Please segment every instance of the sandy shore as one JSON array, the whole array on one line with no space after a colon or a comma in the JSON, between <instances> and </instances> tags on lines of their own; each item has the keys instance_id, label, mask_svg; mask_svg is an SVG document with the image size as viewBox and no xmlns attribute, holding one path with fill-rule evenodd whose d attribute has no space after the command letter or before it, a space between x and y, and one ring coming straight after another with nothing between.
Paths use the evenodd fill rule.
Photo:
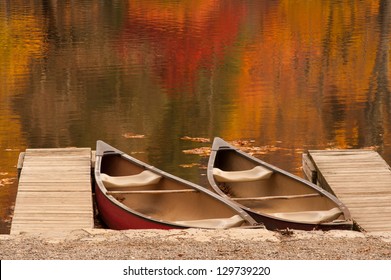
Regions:
<instances>
[{"instance_id":1,"label":"sandy shore","mask_svg":"<svg viewBox=\"0 0 391 280\"><path fill-rule=\"evenodd\" d=\"M155 259L179 260L186 259L230 259L234 260L245 259L314 260L331 260L335 259L354 260L378 260L391 259L391 232L375 233L365 233L349 231L331 231L327 232L315 231L311 232L295 231L274 232L262 229L199 230L201 229L173 230L137 230L117 231L102 229L83 229L70 232L37 234L25 233L14 235L0 235L0 258L4 260L35 259L49 259L62 260L66 259L83 260L142 259L146 260Z\"/></svg>"}]
</instances>

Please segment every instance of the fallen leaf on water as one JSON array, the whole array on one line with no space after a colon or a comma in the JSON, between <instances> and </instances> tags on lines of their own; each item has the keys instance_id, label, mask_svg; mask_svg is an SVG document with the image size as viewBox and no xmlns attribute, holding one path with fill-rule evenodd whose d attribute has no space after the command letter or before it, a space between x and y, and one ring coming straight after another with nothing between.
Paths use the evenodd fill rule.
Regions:
<instances>
[{"instance_id":1,"label":"fallen leaf on water","mask_svg":"<svg viewBox=\"0 0 391 280\"><path fill-rule=\"evenodd\" d=\"M3 150L7 152L19 151L19 149L10 148L6 148L6 149Z\"/></svg>"},{"instance_id":2,"label":"fallen leaf on water","mask_svg":"<svg viewBox=\"0 0 391 280\"><path fill-rule=\"evenodd\" d=\"M229 142L232 145L238 148L242 151L251 155L263 155L272 152L274 152L282 150L289 150L289 149L272 145L260 146L254 146L255 140L238 140ZM211 151L211 147L199 147L201 148L196 148L188 150L183 150L183 153L188 154L190 154L202 156L209 156ZM193 139L197 139L198 142L204 141L205 138L191 138L186 136L186 140L187 140L187 138ZM184 137L180 139L184 139L185 137Z\"/></svg>"},{"instance_id":3,"label":"fallen leaf on water","mask_svg":"<svg viewBox=\"0 0 391 280\"><path fill-rule=\"evenodd\" d=\"M180 167L185 168L191 168L196 166L200 166L200 164L198 163L192 163L190 164L181 164Z\"/></svg>"},{"instance_id":4,"label":"fallen leaf on water","mask_svg":"<svg viewBox=\"0 0 391 280\"><path fill-rule=\"evenodd\" d=\"M254 140L233 140L235 141L231 141L230 143L235 146L241 147L243 146L247 146L254 145L252 144L256 141Z\"/></svg>"},{"instance_id":5,"label":"fallen leaf on water","mask_svg":"<svg viewBox=\"0 0 391 280\"><path fill-rule=\"evenodd\" d=\"M132 155L139 154L143 154L146 152L142 151L133 151L129 153Z\"/></svg>"},{"instance_id":6,"label":"fallen leaf on water","mask_svg":"<svg viewBox=\"0 0 391 280\"><path fill-rule=\"evenodd\" d=\"M179 138L182 140L196 142L205 143L209 143L211 142L209 138L195 137L184 136L184 137Z\"/></svg>"},{"instance_id":7,"label":"fallen leaf on water","mask_svg":"<svg viewBox=\"0 0 391 280\"><path fill-rule=\"evenodd\" d=\"M267 146L259 146L261 147L255 146L238 146L239 149L251 155L261 155L266 154L271 152L275 152L281 150L288 150L288 149L280 147L275 146L271 145L273 146L265 145Z\"/></svg>"},{"instance_id":8,"label":"fallen leaf on water","mask_svg":"<svg viewBox=\"0 0 391 280\"><path fill-rule=\"evenodd\" d=\"M15 178L5 178L0 180L0 184L1 186L13 184L15 182Z\"/></svg>"},{"instance_id":9,"label":"fallen leaf on water","mask_svg":"<svg viewBox=\"0 0 391 280\"><path fill-rule=\"evenodd\" d=\"M130 133L132 132L129 132L122 134L122 136L128 139L131 139L138 138L136 139L145 138L145 135Z\"/></svg>"},{"instance_id":10,"label":"fallen leaf on water","mask_svg":"<svg viewBox=\"0 0 391 280\"><path fill-rule=\"evenodd\" d=\"M188 154L190 154L202 156L209 156L211 148L209 147L199 147L201 148L196 148L188 150L183 150L183 153Z\"/></svg>"}]
</instances>

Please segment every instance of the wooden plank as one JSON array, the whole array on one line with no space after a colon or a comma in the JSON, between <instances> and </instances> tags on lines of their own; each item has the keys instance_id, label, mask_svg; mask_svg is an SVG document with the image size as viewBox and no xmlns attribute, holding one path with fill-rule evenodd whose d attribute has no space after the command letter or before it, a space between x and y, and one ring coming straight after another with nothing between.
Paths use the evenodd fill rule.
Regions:
<instances>
[{"instance_id":1,"label":"wooden plank","mask_svg":"<svg viewBox=\"0 0 391 280\"><path fill-rule=\"evenodd\" d=\"M76 221L81 223L85 223L85 217L90 218L92 216L88 213L39 213L33 214L29 213L25 213L23 214L19 214L19 216L14 220L27 221L43 221L41 222L49 221L53 222L58 221L72 222Z\"/></svg>"},{"instance_id":2,"label":"wooden plank","mask_svg":"<svg viewBox=\"0 0 391 280\"><path fill-rule=\"evenodd\" d=\"M19 180L20 176L23 165L24 160L25 152L21 152L19 155L17 165L17 170L18 178Z\"/></svg>"},{"instance_id":3,"label":"wooden plank","mask_svg":"<svg viewBox=\"0 0 391 280\"><path fill-rule=\"evenodd\" d=\"M42 184L40 187L39 183L29 184L25 183L19 186L18 190L21 192L34 192L38 191L45 192L67 192L82 191L78 187L78 185L73 182L60 182L62 183L56 185L56 182L42 182ZM90 185L89 188L83 188L84 191L90 191Z\"/></svg>"},{"instance_id":4,"label":"wooden plank","mask_svg":"<svg viewBox=\"0 0 391 280\"><path fill-rule=\"evenodd\" d=\"M303 168L303 172L306 178L311 182L315 184L316 184L317 180L317 174L315 166L309 158L307 154L303 154L302 163Z\"/></svg>"},{"instance_id":5,"label":"wooden plank","mask_svg":"<svg viewBox=\"0 0 391 280\"><path fill-rule=\"evenodd\" d=\"M61 205L61 210L58 210L59 208L57 204L45 204L44 207L41 205L32 205L24 206L23 208L19 208L18 212L20 213L31 212L39 213L43 211L48 212L53 212L60 211L65 213L74 211L79 212L84 212L89 211L90 213L90 207L86 205L78 205L76 206L71 204L67 205ZM45 208L44 209L44 210L41 209Z\"/></svg>"},{"instance_id":6,"label":"wooden plank","mask_svg":"<svg viewBox=\"0 0 391 280\"><path fill-rule=\"evenodd\" d=\"M50 171L62 170L60 171L66 170L75 172L86 171L90 170L90 167L86 165L86 162L78 161L74 161L80 164L71 165L67 165L59 164L57 161L55 165L54 163L50 162L50 165L47 164L50 161L45 161L46 164L39 165L33 165L25 164L23 168L23 172L39 172L43 170L52 170Z\"/></svg>"},{"instance_id":7,"label":"wooden plank","mask_svg":"<svg viewBox=\"0 0 391 280\"><path fill-rule=\"evenodd\" d=\"M59 157L57 158L48 158L36 159L32 160L26 159L25 160L23 164L23 167L32 166L62 166L74 164L71 166L85 166L86 162L90 163L89 162L88 160L83 160L76 158L67 158Z\"/></svg>"},{"instance_id":8,"label":"wooden plank","mask_svg":"<svg viewBox=\"0 0 391 280\"><path fill-rule=\"evenodd\" d=\"M63 223L64 225L77 224L91 225L92 223L92 216L87 214L83 214L83 215L80 214L74 215L67 213L66 213L62 215L57 214L47 215L42 215L42 214L37 216L27 215L19 217L16 219L17 224L27 223L31 223L33 224L35 223L34 227L37 227L36 221L39 221L40 223L53 224L59 224Z\"/></svg>"},{"instance_id":9,"label":"wooden plank","mask_svg":"<svg viewBox=\"0 0 391 280\"><path fill-rule=\"evenodd\" d=\"M303 161L310 161L315 167L319 185L332 192L347 206L351 213L353 218L359 225L363 229L369 231L391 231L391 168L376 151L370 150L353 149L351 150L312 150L308 151L307 157L303 157Z\"/></svg>"},{"instance_id":10,"label":"wooden plank","mask_svg":"<svg viewBox=\"0 0 391 280\"><path fill-rule=\"evenodd\" d=\"M20 181L23 183L37 183L41 182L46 183L53 183L58 182L58 178L57 178L50 176L47 177L43 176L37 176L29 178L24 178L24 179ZM87 179L83 179L83 180L75 178L69 178L65 179L61 179L62 181L60 182L65 182L70 183L68 182L79 183L83 183L88 184L86 183L91 182Z\"/></svg>"},{"instance_id":11,"label":"wooden plank","mask_svg":"<svg viewBox=\"0 0 391 280\"><path fill-rule=\"evenodd\" d=\"M32 156L38 156L36 155L43 156L47 156L51 157L57 155L62 155L66 157L73 156L71 155L76 155L78 156L84 154L85 155L92 152L90 148L42 148L40 149L26 149L26 153L27 153Z\"/></svg>"},{"instance_id":12,"label":"wooden plank","mask_svg":"<svg viewBox=\"0 0 391 280\"><path fill-rule=\"evenodd\" d=\"M28 223L22 223L18 226L14 226L14 231L17 231L18 233L25 232L32 232L33 229L35 233L36 232L46 232L48 231L61 232L64 230L71 231L76 229L88 228L83 224L66 224L62 222L54 223L40 223L36 225L30 224L32 223L26 222Z\"/></svg>"},{"instance_id":13,"label":"wooden plank","mask_svg":"<svg viewBox=\"0 0 391 280\"><path fill-rule=\"evenodd\" d=\"M96 151L94 150L92 151L91 152L91 168L94 168L95 167L96 155Z\"/></svg>"},{"instance_id":14,"label":"wooden plank","mask_svg":"<svg viewBox=\"0 0 391 280\"><path fill-rule=\"evenodd\" d=\"M87 210L89 209L73 209L69 208L64 210L65 209L58 210L58 207L57 209L53 209L49 210L45 209L46 210L38 209L23 209L18 212L21 214L27 214L30 216L43 215L41 214L49 215L53 215L72 214L89 214L91 213Z\"/></svg>"},{"instance_id":15,"label":"wooden plank","mask_svg":"<svg viewBox=\"0 0 391 280\"><path fill-rule=\"evenodd\" d=\"M11 227L11 234L25 232L59 231L93 227L93 206L91 188L91 149L87 148L58 148L54 149L27 149L24 155L21 167L18 190L15 206L14 215Z\"/></svg>"}]
</instances>

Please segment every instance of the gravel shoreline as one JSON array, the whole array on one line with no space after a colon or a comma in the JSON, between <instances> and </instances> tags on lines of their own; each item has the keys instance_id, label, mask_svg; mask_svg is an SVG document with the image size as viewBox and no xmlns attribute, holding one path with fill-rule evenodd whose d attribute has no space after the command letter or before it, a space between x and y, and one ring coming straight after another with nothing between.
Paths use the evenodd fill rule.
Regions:
<instances>
[{"instance_id":1,"label":"gravel shoreline","mask_svg":"<svg viewBox=\"0 0 391 280\"><path fill-rule=\"evenodd\" d=\"M313 231L309 232L299 231L287 231L275 232L262 229L245 229L211 230L194 229L178 230L133 230L119 231L103 229L83 229L69 232L35 234L31 233L23 233L16 235L0 235L0 259L5 260L128 260L134 259L139 260L340 260L391 260L391 232L373 233L366 233L351 231Z\"/></svg>"}]
</instances>

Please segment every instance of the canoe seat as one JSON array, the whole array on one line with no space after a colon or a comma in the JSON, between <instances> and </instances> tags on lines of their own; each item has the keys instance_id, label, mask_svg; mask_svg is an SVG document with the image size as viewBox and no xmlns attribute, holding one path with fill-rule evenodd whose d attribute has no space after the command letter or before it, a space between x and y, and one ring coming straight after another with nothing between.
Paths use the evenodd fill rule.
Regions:
<instances>
[{"instance_id":1,"label":"canoe seat","mask_svg":"<svg viewBox=\"0 0 391 280\"><path fill-rule=\"evenodd\" d=\"M271 213L270 215L276 216L276 217L288 220L307 223L318 223L331 222L339 217L342 213L340 209L338 208L331 208L333 209L322 211L305 211L297 212L275 213Z\"/></svg>"},{"instance_id":2,"label":"canoe seat","mask_svg":"<svg viewBox=\"0 0 391 280\"><path fill-rule=\"evenodd\" d=\"M135 187L155 184L158 183L161 178L161 176L157 174L147 170L135 175L121 176L111 176L101 172L101 178L105 186L108 190L112 190L119 189L126 187Z\"/></svg>"},{"instance_id":3,"label":"canoe seat","mask_svg":"<svg viewBox=\"0 0 391 280\"><path fill-rule=\"evenodd\" d=\"M175 223L191 227L195 227L213 229L226 229L240 226L244 223L244 219L239 215L234 215L233 217L227 218L204 219L199 220L179 221L175 221Z\"/></svg>"},{"instance_id":4,"label":"canoe seat","mask_svg":"<svg viewBox=\"0 0 391 280\"><path fill-rule=\"evenodd\" d=\"M273 171L270 170L261 166L257 166L249 170L237 171L222 171L221 169L217 168L213 168L213 173L214 177L217 182L247 182L260 180L264 179L268 179L272 175Z\"/></svg>"}]
</instances>

